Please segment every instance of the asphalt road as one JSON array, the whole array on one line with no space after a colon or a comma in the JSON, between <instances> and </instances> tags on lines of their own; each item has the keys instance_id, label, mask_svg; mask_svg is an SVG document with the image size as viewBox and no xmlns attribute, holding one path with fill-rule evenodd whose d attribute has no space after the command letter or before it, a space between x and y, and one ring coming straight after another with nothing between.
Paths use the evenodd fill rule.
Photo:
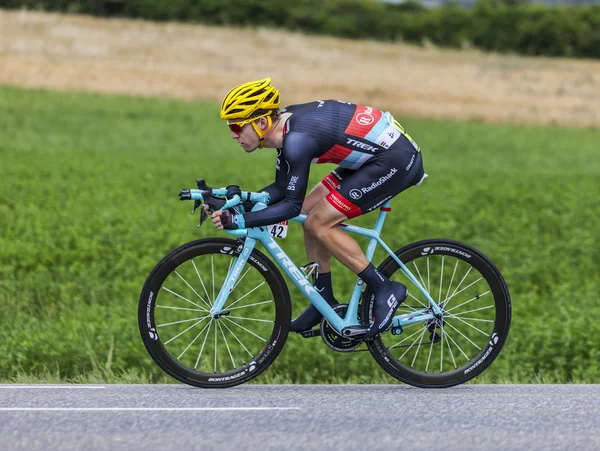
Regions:
<instances>
[{"instance_id":1,"label":"asphalt road","mask_svg":"<svg viewBox=\"0 0 600 451\"><path fill-rule=\"evenodd\" d=\"M600 450L600 385L465 385L445 390L425 390L402 385L301 385L249 385L223 390L204 390L181 385L0 385L0 449L50 450L141 449L152 451L164 449L231 450L293 450L308 449L331 450L563 450Z\"/></svg>"}]
</instances>

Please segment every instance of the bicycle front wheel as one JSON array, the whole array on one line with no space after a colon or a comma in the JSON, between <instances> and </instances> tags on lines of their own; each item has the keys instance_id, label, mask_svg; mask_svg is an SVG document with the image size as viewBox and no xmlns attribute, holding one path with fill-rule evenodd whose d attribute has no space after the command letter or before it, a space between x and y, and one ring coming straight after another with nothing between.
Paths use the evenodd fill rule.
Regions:
<instances>
[{"instance_id":1,"label":"bicycle front wheel","mask_svg":"<svg viewBox=\"0 0 600 451\"><path fill-rule=\"evenodd\" d=\"M452 240L436 239L412 243L396 252L397 256L441 308L443 318L406 325L401 335L381 334L366 344L375 359L389 374L408 384L424 388L442 388L461 384L475 377L487 368L498 355L504 344L509 331L511 316L511 303L507 287L500 273L490 260L473 247ZM388 257L377 269L391 279L405 284L409 289L409 296L398 309L397 314L404 314L429 309L429 302L404 273L393 258ZM368 289L364 294L362 305L362 318L372 318L373 295Z\"/></svg>"},{"instance_id":2,"label":"bicycle front wheel","mask_svg":"<svg viewBox=\"0 0 600 451\"><path fill-rule=\"evenodd\" d=\"M218 318L211 315L211 310L221 287L243 246L239 242L228 239L203 239L186 244L174 250L159 262L147 279L140 296L138 315L140 333L145 346L154 361L169 375L186 384L206 388L224 388L244 383L257 376L271 364L282 349L288 334L291 315L289 292L281 274L268 258L256 249L252 252Z\"/></svg>"}]
</instances>

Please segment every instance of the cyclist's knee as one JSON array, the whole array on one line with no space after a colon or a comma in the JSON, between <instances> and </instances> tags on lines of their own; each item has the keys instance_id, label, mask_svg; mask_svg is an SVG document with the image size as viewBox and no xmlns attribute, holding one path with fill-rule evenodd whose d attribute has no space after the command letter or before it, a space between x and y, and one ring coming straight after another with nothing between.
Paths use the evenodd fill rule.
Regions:
<instances>
[{"instance_id":1,"label":"cyclist's knee","mask_svg":"<svg viewBox=\"0 0 600 451\"><path fill-rule=\"evenodd\" d=\"M322 183L318 183L309 194L305 199L303 203L301 213L308 215L322 199L326 197L329 191Z\"/></svg>"},{"instance_id":2,"label":"cyclist's knee","mask_svg":"<svg viewBox=\"0 0 600 451\"><path fill-rule=\"evenodd\" d=\"M344 220L345 220L345 216L335 210L325 201L321 201L316 207L312 209L303 225L305 232L318 239L320 239L328 234L328 231Z\"/></svg>"},{"instance_id":3,"label":"cyclist's knee","mask_svg":"<svg viewBox=\"0 0 600 451\"><path fill-rule=\"evenodd\" d=\"M322 220L318 214L317 215L314 209L308 215L306 220L303 225L304 231L317 239L321 235L325 228L325 226Z\"/></svg>"}]
</instances>

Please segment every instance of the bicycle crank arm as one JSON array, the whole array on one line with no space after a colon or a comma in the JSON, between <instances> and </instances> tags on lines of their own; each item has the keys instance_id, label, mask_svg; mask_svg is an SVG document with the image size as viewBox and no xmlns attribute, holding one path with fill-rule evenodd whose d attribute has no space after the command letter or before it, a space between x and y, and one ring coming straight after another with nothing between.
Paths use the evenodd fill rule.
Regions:
<instances>
[{"instance_id":1,"label":"bicycle crank arm","mask_svg":"<svg viewBox=\"0 0 600 451\"><path fill-rule=\"evenodd\" d=\"M312 329L300 332L303 338L311 338L315 337L320 336L320 329L316 328L318 329Z\"/></svg>"},{"instance_id":2,"label":"bicycle crank arm","mask_svg":"<svg viewBox=\"0 0 600 451\"><path fill-rule=\"evenodd\" d=\"M352 337L363 336L367 333L368 326L356 325L352 326L345 327L342 331L342 335L345 337Z\"/></svg>"}]
</instances>

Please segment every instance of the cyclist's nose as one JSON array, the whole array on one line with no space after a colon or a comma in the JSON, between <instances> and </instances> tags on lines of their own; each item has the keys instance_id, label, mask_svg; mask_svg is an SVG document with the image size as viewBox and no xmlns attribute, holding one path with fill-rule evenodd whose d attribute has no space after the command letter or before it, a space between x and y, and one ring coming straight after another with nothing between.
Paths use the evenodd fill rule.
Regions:
<instances>
[{"instance_id":1,"label":"cyclist's nose","mask_svg":"<svg viewBox=\"0 0 600 451\"><path fill-rule=\"evenodd\" d=\"M232 139L236 139L236 141L239 137L239 134L234 133L236 132L231 131L231 137Z\"/></svg>"}]
</instances>

